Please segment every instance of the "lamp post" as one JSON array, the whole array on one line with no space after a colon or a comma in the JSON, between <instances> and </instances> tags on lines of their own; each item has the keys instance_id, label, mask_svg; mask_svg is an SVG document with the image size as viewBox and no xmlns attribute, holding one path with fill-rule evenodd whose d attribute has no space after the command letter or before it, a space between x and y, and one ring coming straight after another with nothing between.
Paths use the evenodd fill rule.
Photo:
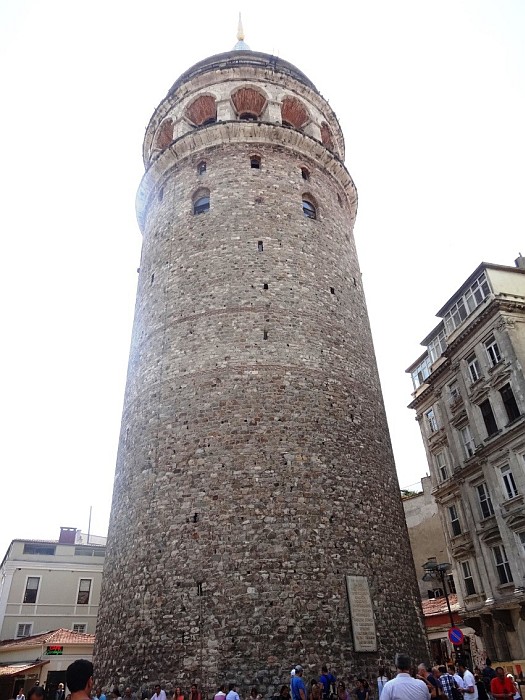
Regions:
<instances>
[{"instance_id":1,"label":"lamp post","mask_svg":"<svg viewBox=\"0 0 525 700\"><path fill-rule=\"evenodd\" d=\"M453 566L448 562L438 563L435 557L431 557L426 563L422 565L425 572L422 580L427 581L440 580L446 601L450 622L451 629L455 625L450 604L448 591L445 576ZM460 656L458 647L455 643L453 646L456 660L458 660Z\"/></svg>"}]
</instances>

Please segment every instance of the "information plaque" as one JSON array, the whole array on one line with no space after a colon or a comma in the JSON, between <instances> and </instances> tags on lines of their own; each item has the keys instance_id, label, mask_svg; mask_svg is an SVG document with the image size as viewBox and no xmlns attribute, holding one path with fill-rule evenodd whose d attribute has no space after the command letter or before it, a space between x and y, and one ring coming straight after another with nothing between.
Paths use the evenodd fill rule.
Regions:
<instances>
[{"instance_id":1,"label":"information plaque","mask_svg":"<svg viewBox=\"0 0 525 700\"><path fill-rule=\"evenodd\" d=\"M370 591L367 577L363 576L352 576L346 576L346 583L349 603L354 645L355 652L373 652L377 651L377 637Z\"/></svg>"}]
</instances>

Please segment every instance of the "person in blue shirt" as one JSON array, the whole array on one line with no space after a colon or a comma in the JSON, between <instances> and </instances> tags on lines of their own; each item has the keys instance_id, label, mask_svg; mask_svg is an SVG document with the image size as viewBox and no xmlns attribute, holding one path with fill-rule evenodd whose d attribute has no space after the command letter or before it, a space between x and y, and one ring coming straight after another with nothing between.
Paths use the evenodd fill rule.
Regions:
<instances>
[{"instance_id":1,"label":"person in blue shirt","mask_svg":"<svg viewBox=\"0 0 525 700\"><path fill-rule=\"evenodd\" d=\"M292 678L291 684L292 694L292 700L307 700L307 696L306 687L304 682L302 678L303 672L303 668L300 664L295 667L295 674Z\"/></svg>"},{"instance_id":2,"label":"person in blue shirt","mask_svg":"<svg viewBox=\"0 0 525 700\"><path fill-rule=\"evenodd\" d=\"M335 693L335 687L336 679L335 675L328 671L327 665L322 665L322 674L319 679L323 686L323 696L324 700L329 700L331 693Z\"/></svg>"}]
</instances>

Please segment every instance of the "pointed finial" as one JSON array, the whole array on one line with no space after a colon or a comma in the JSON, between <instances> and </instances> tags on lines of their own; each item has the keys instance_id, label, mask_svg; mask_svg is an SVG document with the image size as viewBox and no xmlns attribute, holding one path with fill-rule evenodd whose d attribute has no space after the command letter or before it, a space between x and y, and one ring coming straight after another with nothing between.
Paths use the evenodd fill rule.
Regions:
<instances>
[{"instance_id":1,"label":"pointed finial","mask_svg":"<svg viewBox=\"0 0 525 700\"><path fill-rule=\"evenodd\" d=\"M239 41L243 41L244 39L244 33L242 23L241 12L239 12L238 28L237 33L237 40Z\"/></svg>"},{"instance_id":2,"label":"pointed finial","mask_svg":"<svg viewBox=\"0 0 525 700\"><path fill-rule=\"evenodd\" d=\"M244 42L244 33L242 23L241 14L239 11L239 16L237 36L237 41L236 45L232 48L234 50L250 51L250 47Z\"/></svg>"}]
</instances>

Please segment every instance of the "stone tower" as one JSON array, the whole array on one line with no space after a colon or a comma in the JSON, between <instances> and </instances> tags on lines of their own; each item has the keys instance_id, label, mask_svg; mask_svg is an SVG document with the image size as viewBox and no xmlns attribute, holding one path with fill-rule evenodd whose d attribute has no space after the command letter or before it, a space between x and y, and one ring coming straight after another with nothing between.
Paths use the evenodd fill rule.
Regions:
<instances>
[{"instance_id":1,"label":"stone tower","mask_svg":"<svg viewBox=\"0 0 525 700\"><path fill-rule=\"evenodd\" d=\"M145 174L139 190L137 207L143 245L95 654L97 676L106 684L117 682L143 687L159 680L170 687L196 680L208 691L233 678L245 689L254 684L266 695L287 679L293 663L305 665L307 679L328 662L339 674L376 672L379 662L390 664L396 651L405 650L420 659L426 656L418 593L386 421L352 229L357 209L356 187L344 165L344 138L332 108L304 74L282 58L250 51L241 39L235 50L200 61L177 80L151 118L144 141Z\"/></svg>"}]
</instances>

